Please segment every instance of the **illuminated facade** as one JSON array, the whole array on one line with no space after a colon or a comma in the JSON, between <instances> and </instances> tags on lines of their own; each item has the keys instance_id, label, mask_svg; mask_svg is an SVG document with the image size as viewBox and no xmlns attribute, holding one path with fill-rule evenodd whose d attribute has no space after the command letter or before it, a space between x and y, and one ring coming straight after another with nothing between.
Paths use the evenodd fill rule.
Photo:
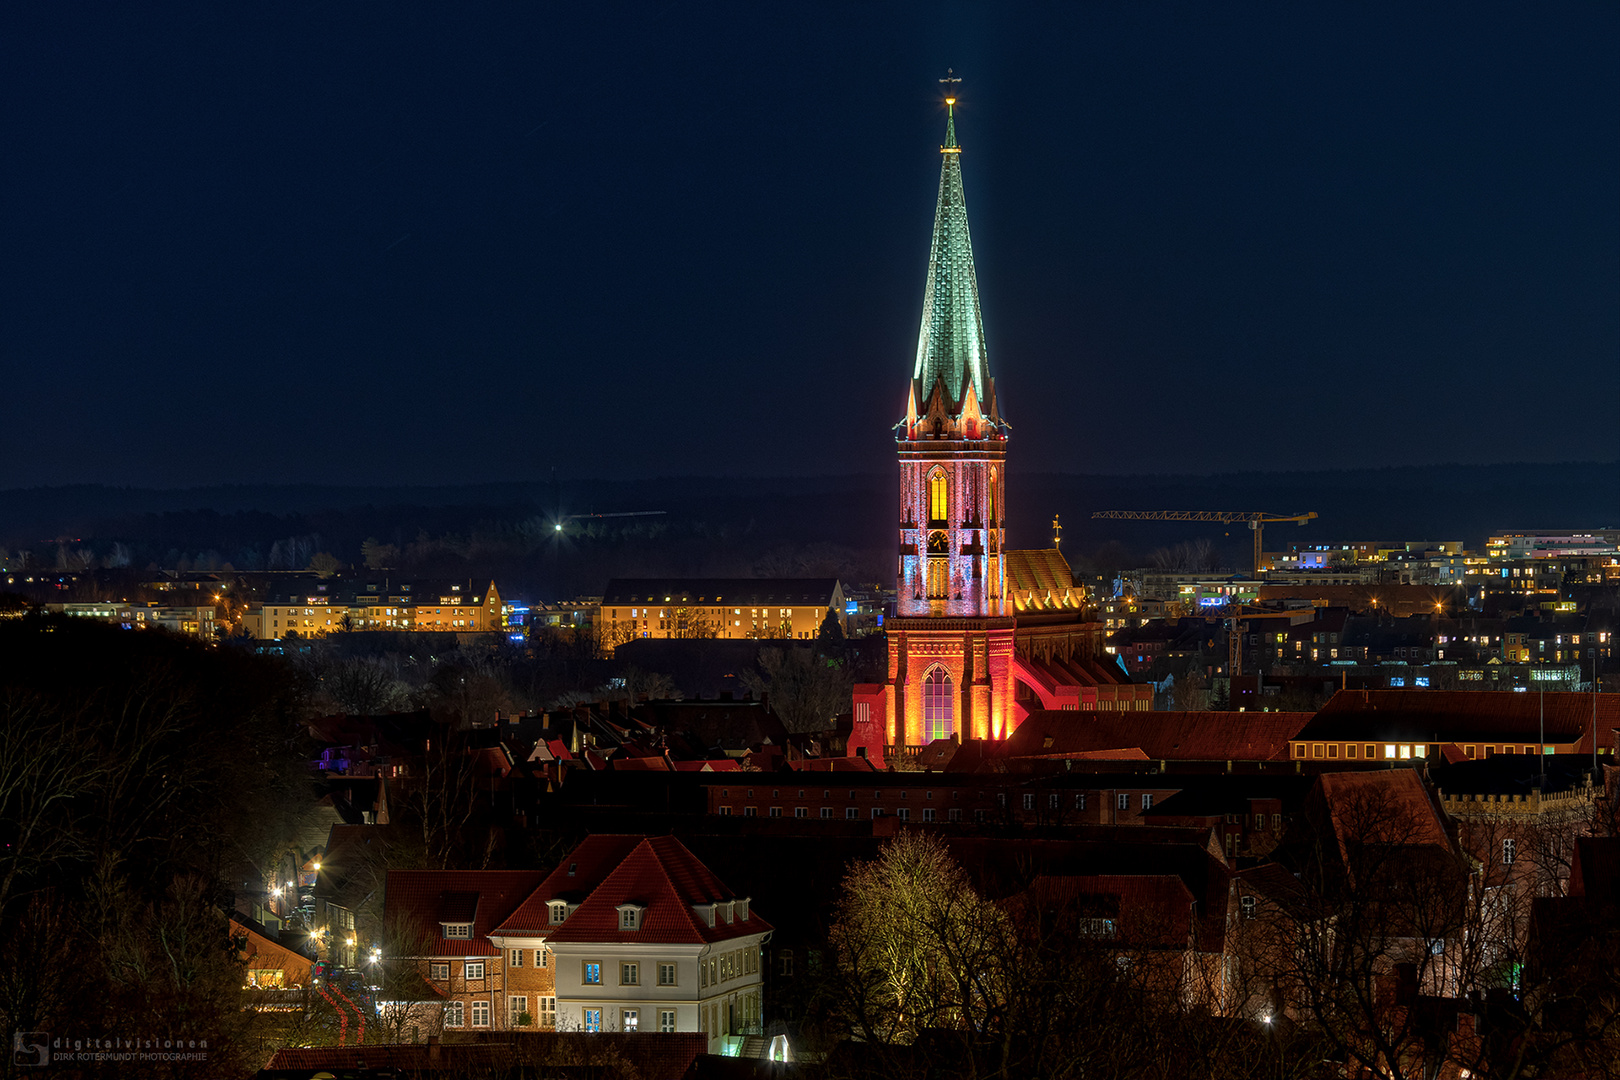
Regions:
<instances>
[{"instance_id":1,"label":"illuminated facade","mask_svg":"<svg viewBox=\"0 0 1620 1080\"><path fill-rule=\"evenodd\" d=\"M618 645L640 638L693 638L815 640L830 613L847 633L847 605L840 582L836 578L726 579L691 579L610 579L596 615L603 646L610 654Z\"/></svg>"},{"instance_id":2,"label":"illuminated facade","mask_svg":"<svg viewBox=\"0 0 1620 1080\"><path fill-rule=\"evenodd\" d=\"M888 745L919 746L938 738L1005 738L1031 708L1147 708L1152 694L1100 662L1102 625L1081 622L1081 594L1058 550L1008 551L1005 545L1005 468L1008 434L989 369L954 124L954 98L947 98L948 117L921 328L903 419L896 426L900 474L896 616L887 622L889 657L887 682L856 687L856 721L881 714Z\"/></svg>"},{"instance_id":3,"label":"illuminated facade","mask_svg":"<svg viewBox=\"0 0 1620 1080\"><path fill-rule=\"evenodd\" d=\"M420 632L488 633L505 630L507 621L502 601L493 581L483 589L457 583L395 583L345 584L321 582L299 582L247 607L242 624L249 636L263 640L281 639L294 630L302 637L319 637L346 631L394 630Z\"/></svg>"}]
</instances>

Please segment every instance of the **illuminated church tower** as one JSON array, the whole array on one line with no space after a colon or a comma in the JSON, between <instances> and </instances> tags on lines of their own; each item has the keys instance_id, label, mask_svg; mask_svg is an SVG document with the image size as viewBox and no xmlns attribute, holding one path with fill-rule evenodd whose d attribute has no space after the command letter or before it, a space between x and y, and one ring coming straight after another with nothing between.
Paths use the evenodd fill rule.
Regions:
<instances>
[{"instance_id":1,"label":"illuminated church tower","mask_svg":"<svg viewBox=\"0 0 1620 1080\"><path fill-rule=\"evenodd\" d=\"M954 131L954 97L950 95L929 267L917 351L903 420L897 427L900 482L897 618L889 620L890 676L885 715L888 742L915 745L943 737L1001 737L1006 734L1012 701L1008 669L1013 650L1014 623L1007 608L1004 521L1006 432L989 369L962 182L961 153Z\"/></svg>"},{"instance_id":2,"label":"illuminated church tower","mask_svg":"<svg viewBox=\"0 0 1620 1080\"><path fill-rule=\"evenodd\" d=\"M897 427L901 473L899 615L1003 615L1005 592L1002 520L1007 429L999 414L994 382L989 373L954 124L954 98L947 98L948 116L927 284L913 375L908 389L906 417Z\"/></svg>"},{"instance_id":3,"label":"illuminated church tower","mask_svg":"<svg viewBox=\"0 0 1620 1080\"><path fill-rule=\"evenodd\" d=\"M948 116L922 321L903 419L896 426L900 472L896 611L885 623L889 656L886 682L855 685L852 744L881 766L912 767L921 748L937 739L1002 739L1035 710L1144 710L1152 707L1152 687L1136 684L1103 650L1104 625L1086 621L1081 592L1058 548L1008 551L1004 532L1007 431L988 364L954 126L954 96L946 96Z\"/></svg>"}]
</instances>

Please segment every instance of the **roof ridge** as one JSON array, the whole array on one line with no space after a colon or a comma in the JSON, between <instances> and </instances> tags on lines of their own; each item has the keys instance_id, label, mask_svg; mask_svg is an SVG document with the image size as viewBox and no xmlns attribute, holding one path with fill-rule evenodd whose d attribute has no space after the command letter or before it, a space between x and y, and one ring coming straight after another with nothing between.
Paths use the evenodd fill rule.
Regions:
<instances>
[{"instance_id":1,"label":"roof ridge","mask_svg":"<svg viewBox=\"0 0 1620 1080\"><path fill-rule=\"evenodd\" d=\"M680 904L682 917L699 936L705 936L703 932L706 928L698 923L697 916L681 893L660 850L650 842L656 838L648 837L646 842L650 853L656 862L660 870ZM667 840L674 844L689 858L700 865L704 865L673 834L655 839Z\"/></svg>"}]
</instances>

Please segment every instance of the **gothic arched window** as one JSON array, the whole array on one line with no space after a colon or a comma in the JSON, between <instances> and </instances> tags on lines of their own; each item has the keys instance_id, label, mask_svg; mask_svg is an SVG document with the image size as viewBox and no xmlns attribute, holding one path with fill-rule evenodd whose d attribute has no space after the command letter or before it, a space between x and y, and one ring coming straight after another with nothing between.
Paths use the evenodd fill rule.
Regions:
<instances>
[{"instance_id":1,"label":"gothic arched window","mask_svg":"<svg viewBox=\"0 0 1620 1080\"><path fill-rule=\"evenodd\" d=\"M923 683L924 727L923 733L925 742L941 738L948 738L954 733L954 713L953 684L945 667L936 665L926 675Z\"/></svg>"},{"instance_id":2,"label":"gothic arched window","mask_svg":"<svg viewBox=\"0 0 1620 1080\"><path fill-rule=\"evenodd\" d=\"M929 519L932 524L944 524L948 522L948 497L947 478L944 470L936 469L930 475L928 481L929 509Z\"/></svg>"}]
</instances>

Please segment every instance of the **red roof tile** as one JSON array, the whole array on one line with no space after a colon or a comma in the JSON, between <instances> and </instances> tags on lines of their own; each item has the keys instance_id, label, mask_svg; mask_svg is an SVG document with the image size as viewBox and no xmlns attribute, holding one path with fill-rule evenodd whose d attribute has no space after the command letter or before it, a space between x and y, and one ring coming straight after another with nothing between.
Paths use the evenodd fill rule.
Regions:
<instances>
[{"instance_id":1,"label":"red roof tile","mask_svg":"<svg viewBox=\"0 0 1620 1080\"><path fill-rule=\"evenodd\" d=\"M1296 738L1323 739L1401 738L1432 743L1469 742L1506 737L1530 743L1541 737L1543 695L1480 691L1390 690L1350 691L1338 691ZM1591 752L1590 735L1593 722L1594 698L1590 693L1548 692L1544 696L1546 741L1577 744L1578 752ZM1596 729L1604 738L1611 729L1620 727L1620 694L1598 694Z\"/></svg>"},{"instance_id":2,"label":"red roof tile","mask_svg":"<svg viewBox=\"0 0 1620 1080\"><path fill-rule=\"evenodd\" d=\"M355 1069L394 1070L411 1075L534 1075L539 1067L548 1076L557 1065L584 1074L596 1075L602 1063L620 1056L642 1080L676 1080L685 1075L694 1060L707 1051L707 1036L698 1032L683 1033L615 1032L592 1033L539 1031L435 1046L411 1044L284 1049L276 1051L265 1070L340 1073Z\"/></svg>"},{"instance_id":3,"label":"red roof tile","mask_svg":"<svg viewBox=\"0 0 1620 1080\"><path fill-rule=\"evenodd\" d=\"M735 894L673 836L644 839L561 925L548 935L553 941L608 942L709 943L773 929L756 912L728 924L721 915L712 927L698 917L691 906L735 898ZM631 903L644 906L639 930L620 930L619 906Z\"/></svg>"},{"instance_id":4,"label":"red roof tile","mask_svg":"<svg viewBox=\"0 0 1620 1080\"><path fill-rule=\"evenodd\" d=\"M385 921L395 933L404 935L410 949L424 948L424 956L487 956L495 954L486 938L496 925L539 885L543 877L539 871L389 871L385 899ZM471 939L444 939L440 921L463 921L470 906L473 910Z\"/></svg>"},{"instance_id":5,"label":"red roof tile","mask_svg":"<svg viewBox=\"0 0 1620 1080\"><path fill-rule=\"evenodd\" d=\"M1330 811L1333 827L1342 848L1352 840L1364 843L1402 845L1433 845L1449 849L1451 842L1439 813L1415 770L1402 768L1360 772L1327 773L1318 778L1317 785Z\"/></svg>"},{"instance_id":6,"label":"red roof tile","mask_svg":"<svg viewBox=\"0 0 1620 1080\"><path fill-rule=\"evenodd\" d=\"M1112 900L1106 915L1117 920L1117 932L1124 941L1137 944L1152 944L1186 947L1190 937L1195 898L1180 877L1173 875L1130 875L1041 876L1035 880L1032 890L1036 904L1047 910L1069 906L1085 907L1085 898Z\"/></svg>"},{"instance_id":7,"label":"red roof tile","mask_svg":"<svg viewBox=\"0 0 1620 1080\"><path fill-rule=\"evenodd\" d=\"M1216 712L1032 711L1005 743L1008 757L1066 756L1086 752L1140 749L1147 758L1170 760L1232 760L1259 761L1286 759L1289 741L1313 718L1310 712Z\"/></svg>"},{"instance_id":8,"label":"red roof tile","mask_svg":"<svg viewBox=\"0 0 1620 1080\"><path fill-rule=\"evenodd\" d=\"M548 905L553 900L562 899L574 904L582 903L645 838L638 834L596 834L589 837L575 848L492 932L497 935L550 935L555 928L551 925Z\"/></svg>"}]
</instances>

